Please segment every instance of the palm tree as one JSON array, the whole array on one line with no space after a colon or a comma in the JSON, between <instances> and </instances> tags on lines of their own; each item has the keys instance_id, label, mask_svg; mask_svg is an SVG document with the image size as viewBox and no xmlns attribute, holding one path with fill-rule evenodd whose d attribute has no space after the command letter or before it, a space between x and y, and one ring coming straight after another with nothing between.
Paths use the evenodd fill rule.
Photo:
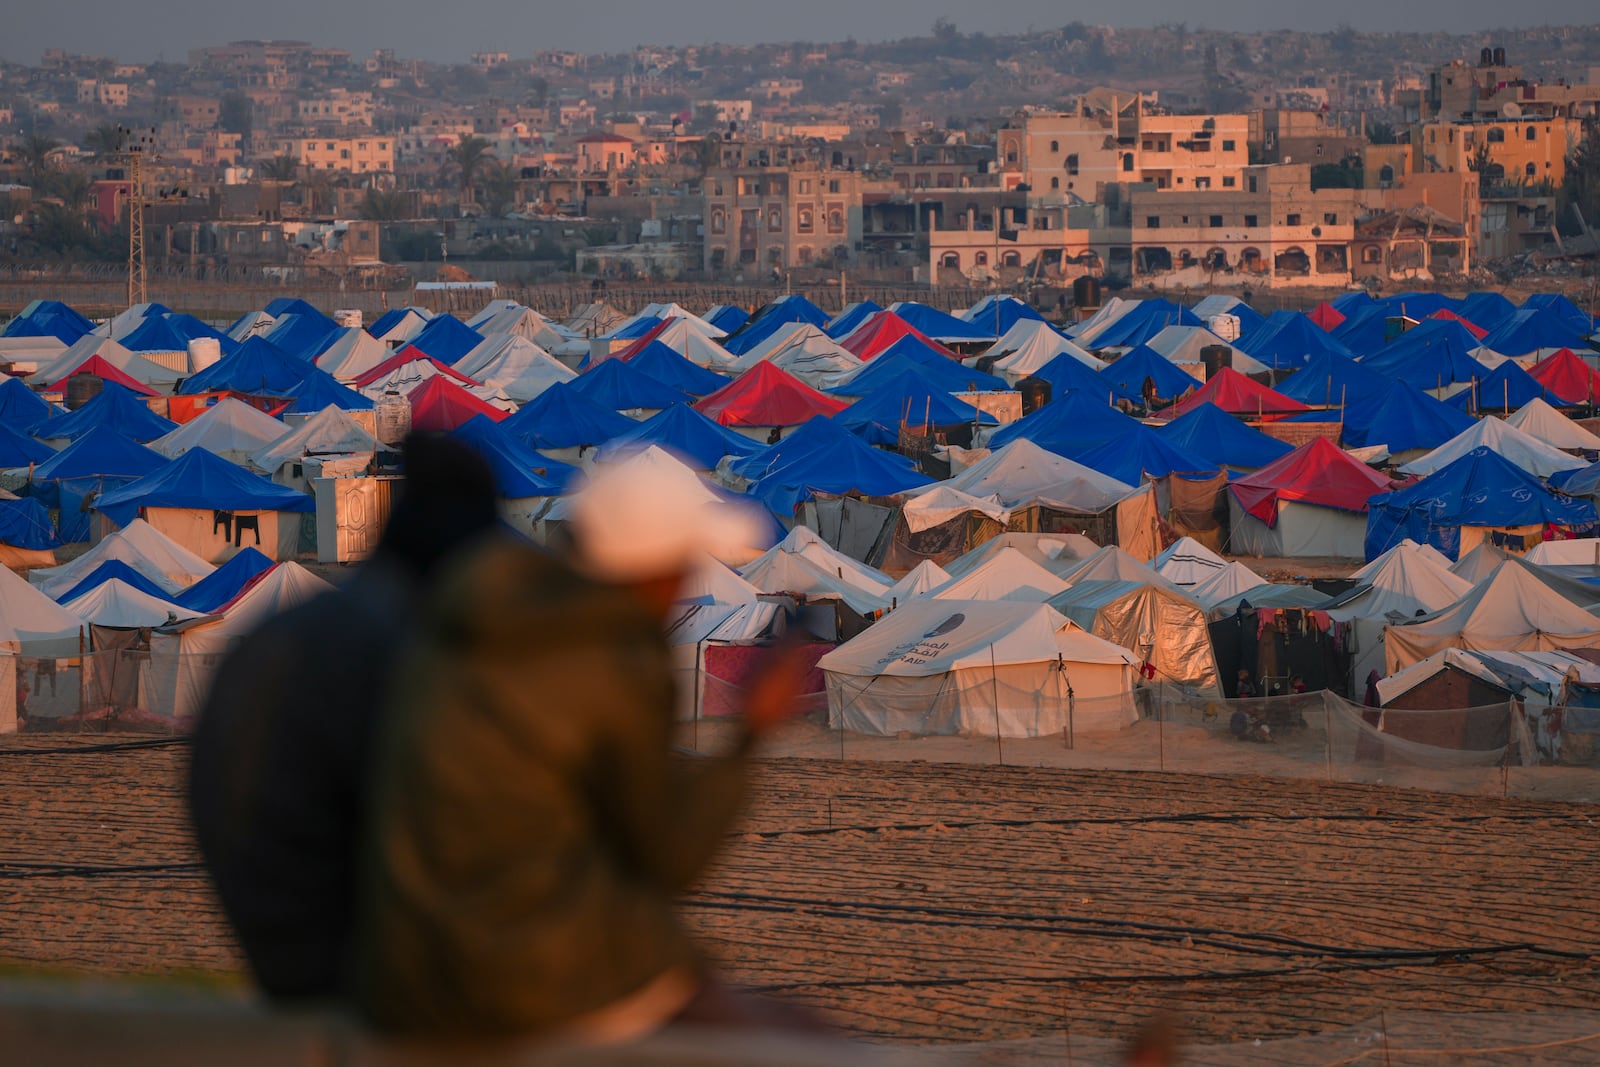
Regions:
<instances>
[{"instance_id":1,"label":"palm tree","mask_svg":"<svg viewBox=\"0 0 1600 1067\"><path fill-rule=\"evenodd\" d=\"M474 184L478 174L488 160L492 159L491 143L483 138L468 134L461 134L458 143L447 150L443 172L454 172L461 190L461 203L464 205L475 201Z\"/></svg>"},{"instance_id":2,"label":"palm tree","mask_svg":"<svg viewBox=\"0 0 1600 1067\"><path fill-rule=\"evenodd\" d=\"M516 203L518 188L518 176L516 170L510 165L491 160L485 167L483 185L486 210L491 217L503 217Z\"/></svg>"},{"instance_id":3,"label":"palm tree","mask_svg":"<svg viewBox=\"0 0 1600 1067\"><path fill-rule=\"evenodd\" d=\"M358 212L361 218L374 221L397 221L406 218L408 214L408 200L401 190L384 190L369 186L358 208Z\"/></svg>"},{"instance_id":4,"label":"palm tree","mask_svg":"<svg viewBox=\"0 0 1600 1067\"><path fill-rule=\"evenodd\" d=\"M296 179L299 168L298 160L292 155L286 154L263 160L258 163L257 168L263 180L291 182Z\"/></svg>"},{"instance_id":5,"label":"palm tree","mask_svg":"<svg viewBox=\"0 0 1600 1067\"><path fill-rule=\"evenodd\" d=\"M84 139L84 147L88 149L96 159L111 155L121 150L123 138L116 125L104 122L87 133Z\"/></svg>"},{"instance_id":6,"label":"palm tree","mask_svg":"<svg viewBox=\"0 0 1600 1067\"><path fill-rule=\"evenodd\" d=\"M23 162L31 184L35 184L40 176L52 168L54 161L50 155L61 146L60 142L47 136L36 134L29 134L24 138L18 153Z\"/></svg>"}]
</instances>

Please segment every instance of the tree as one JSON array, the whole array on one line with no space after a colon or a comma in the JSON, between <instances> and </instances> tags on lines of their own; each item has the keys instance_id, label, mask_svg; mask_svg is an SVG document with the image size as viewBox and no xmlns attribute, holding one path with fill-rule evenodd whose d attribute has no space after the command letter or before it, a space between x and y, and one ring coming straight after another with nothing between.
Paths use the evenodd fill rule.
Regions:
<instances>
[{"instance_id":1,"label":"tree","mask_svg":"<svg viewBox=\"0 0 1600 1067\"><path fill-rule=\"evenodd\" d=\"M243 140L247 140L251 134L253 126L253 104L249 97L236 89L223 93L219 100L217 127L223 131L239 134Z\"/></svg>"},{"instance_id":2,"label":"tree","mask_svg":"<svg viewBox=\"0 0 1600 1067\"><path fill-rule=\"evenodd\" d=\"M97 159L114 154L121 150L124 138L116 125L107 123L96 126L85 135L84 146Z\"/></svg>"},{"instance_id":3,"label":"tree","mask_svg":"<svg viewBox=\"0 0 1600 1067\"><path fill-rule=\"evenodd\" d=\"M444 172L454 174L461 192L460 202L464 205L475 201L475 182L480 172L488 161L492 159L492 147L489 141L475 135L461 134L456 145L447 149Z\"/></svg>"},{"instance_id":4,"label":"tree","mask_svg":"<svg viewBox=\"0 0 1600 1067\"><path fill-rule=\"evenodd\" d=\"M61 146L61 142L47 136L36 134L29 134L23 140L18 153L24 165L30 184L37 184L38 179L54 167L52 153Z\"/></svg>"},{"instance_id":5,"label":"tree","mask_svg":"<svg viewBox=\"0 0 1600 1067\"><path fill-rule=\"evenodd\" d=\"M283 154L259 162L257 168L262 180L274 181L291 182L296 179L299 168L298 160L293 155Z\"/></svg>"},{"instance_id":6,"label":"tree","mask_svg":"<svg viewBox=\"0 0 1600 1067\"><path fill-rule=\"evenodd\" d=\"M482 181L486 212L492 217L502 217L515 205L519 186L517 172L511 165L491 160L485 167Z\"/></svg>"},{"instance_id":7,"label":"tree","mask_svg":"<svg viewBox=\"0 0 1600 1067\"><path fill-rule=\"evenodd\" d=\"M1568 159L1563 183L1559 196L1558 221L1563 234L1574 235L1580 233L1579 214L1592 232L1600 225L1600 125L1591 122L1586 125L1585 136Z\"/></svg>"},{"instance_id":8,"label":"tree","mask_svg":"<svg viewBox=\"0 0 1600 1067\"><path fill-rule=\"evenodd\" d=\"M1399 133L1392 124L1376 121L1368 124L1368 142L1374 145L1391 145L1399 143Z\"/></svg>"},{"instance_id":9,"label":"tree","mask_svg":"<svg viewBox=\"0 0 1600 1067\"><path fill-rule=\"evenodd\" d=\"M398 221L406 218L409 213L407 196L400 190L384 190L374 187L368 187L358 207L358 214L362 219L374 221Z\"/></svg>"}]
</instances>

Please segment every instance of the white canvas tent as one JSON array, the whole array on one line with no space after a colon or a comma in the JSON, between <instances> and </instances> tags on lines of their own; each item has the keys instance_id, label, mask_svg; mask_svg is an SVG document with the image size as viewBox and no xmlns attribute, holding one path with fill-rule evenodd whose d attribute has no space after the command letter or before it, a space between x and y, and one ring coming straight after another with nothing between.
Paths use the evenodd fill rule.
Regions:
<instances>
[{"instance_id":1,"label":"white canvas tent","mask_svg":"<svg viewBox=\"0 0 1600 1067\"><path fill-rule=\"evenodd\" d=\"M1600 438L1560 412L1541 398L1536 397L1506 419L1506 424L1557 449L1579 451L1600 451Z\"/></svg>"},{"instance_id":2,"label":"white canvas tent","mask_svg":"<svg viewBox=\"0 0 1600 1067\"><path fill-rule=\"evenodd\" d=\"M361 327L347 327L340 330L337 337L315 360L315 366L343 382L349 382L381 364L392 355L391 350Z\"/></svg>"},{"instance_id":3,"label":"white canvas tent","mask_svg":"<svg viewBox=\"0 0 1600 1067\"><path fill-rule=\"evenodd\" d=\"M508 300L495 300L465 323L468 326L486 337L493 335L512 335L521 337L544 349L562 343L566 338L548 319L532 309Z\"/></svg>"},{"instance_id":4,"label":"white canvas tent","mask_svg":"<svg viewBox=\"0 0 1600 1067\"><path fill-rule=\"evenodd\" d=\"M1117 546L1106 546L1061 572L1062 579L1070 586L1085 581L1123 580L1161 584L1169 584L1150 566L1142 562Z\"/></svg>"},{"instance_id":5,"label":"white canvas tent","mask_svg":"<svg viewBox=\"0 0 1600 1067\"><path fill-rule=\"evenodd\" d=\"M1086 632L1043 604L935 600L912 601L820 659L827 681L830 727L881 736L901 733L1028 737L1124 728L1136 719L1131 697L1133 654Z\"/></svg>"},{"instance_id":6,"label":"white canvas tent","mask_svg":"<svg viewBox=\"0 0 1600 1067\"><path fill-rule=\"evenodd\" d=\"M1035 373L1058 356L1065 354L1094 370L1104 369L1107 364L1052 329L1048 324L1036 320L1020 319L997 344L986 351L984 355L1001 355L992 365L992 372L1003 376L1008 383L1013 384ZM970 366L976 366L977 357L963 361Z\"/></svg>"},{"instance_id":7,"label":"white canvas tent","mask_svg":"<svg viewBox=\"0 0 1600 1067\"><path fill-rule=\"evenodd\" d=\"M298 462L309 456L364 454L375 452L378 444L372 434L346 412L335 406L329 406L296 427L287 431L252 455L249 460L251 466L269 476L277 476L285 464ZM306 487L305 478L280 482L302 489Z\"/></svg>"},{"instance_id":8,"label":"white canvas tent","mask_svg":"<svg viewBox=\"0 0 1600 1067\"><path fill-rule=\"evenodd\" d=\"M1358 582L1362 582L1385 565L1389 559L1398 554L1412 554L1432 564L1439 569L1453 573L1451 560L1433 546L1416 542L1408 537L1404 539L1348 576Z\"/></svg>"},{"instance_id":9,"label":"white canvas tent","mask_svg":"<svg viewBox=\"0 0 1600 1067\"><path fill-rule=\"evenodd\" d=\"M211 679L224 654L267 619L333 590L333 586L292 561L279 563L261 577L221 615L203 618L152 633L149 660L140 678L140 707L169 710L178 722L190 721L198 714L210 686Z\"/></svg>"},{"instance_id":10,"label":"white canvas tent","mask_svg":"<svg viewBox=\"0 0 1600 1067\"><path fill-rule=\"evenodd\" d=\"M63 605L65 609L79 616L92 626L121 629L157 627L169 622L200 618L201 614L181 607L168 600L157 598L130 585L119 578L112 578L99 584Z\"/></svg>"},{"instance_id":11,"label":"white canvas tent","mask_svg":"<svg viewBox=\"0 0 1600 1067\"><path fill-rule=\"evenodd\" d=\"M135 519L125 527L111 534L78 558L56 567L38 569L29 573L27 580L47 596L54 596L68 591L106 561L115 560L125 563L166 591L175 595L214 571L213 565L161 533L143 519Z\"/></svg>"},{"instance_id":12,"label":"white canvas tent","mask_svg":"<svg viewBox=\"0 0 1600 1067\"><path fill-rule=\"evenodd\" d=\"M1600 619L1552 590L1526 562L1508 559L1489 577L1450 608L1415 623L1389 626L1385 632L1385 673L1392 674L1443 649L1538 651L1597 647L1600 643Z\"/></svg>"},{"instance_id":13,"label":"white canvas tent","mask_svg":"<svg viewBox=\"0 0 1600 1067\"><path fill-rule=\"evenodd\" d=\"M1423 477L1432 474L1480 447L1488 447L1523 470L1543 479L1559 471L1575 470L1588 465L1584 460L1574 457L1490 414L1480 419L1474 425L1433 450L1399 467L1400 474Z\"/></svg>"},{"instance_id":14,"label":"white canvas tent","mask_svg":"<svg viewBox=\"0 0 1600 1067\"><path fill-rule=\"evenodd\" d=\"M1372 670L1384 673L1383 638L1386 625L1443 610L1470 592L1472 584L1450 573L1417 547L1401 545L1390 550L1363 571L1362 584L1329 601L1324 610L1337 622L1349 623L1353 630L1351 684L1363 682Z\"/></svg>"},{"instance_id":15,"label":"white canvas tent","mask_svg":"<svg viewBox=\"0 0 1600 1067\"><path fill-rule=\"evenodd\" d=\"M520 335L498 335L489 337L455 364L453 369L520 405L532 400L554 384L577 378L577 373L558 360L538 344Z\"/></svg>"},{"instance_id":16,"label":"white canvas tent","mask_svg":"<svg viewBox=\"0 0 1600 1067\"><path fill-rule=\"evenodd\" d=\"M1235 345L1228 343L1205 327L1189 325L1171 325L1164 328L1145 344L1198 380L1204 381L1207 377L1201 352L1208 346L1222 346L1230 349L1231 367L1242 374L1251 375L1266 373L1270 369Z\"/></svg>"},{"instance_id":17,"label":"white canvas tent","mask_svg":"<svg viewBox=\"0 0 1600 1067\"><path fill-rule=\"evenodd\" d=\"M911 599L928 593L951 580L951 575L936 563L931 560L923 560L887 590L886 595L892 606L897 606Z\"/></svg>"},{"instance_id":18,"label":"white canvas tent","mask_svg":"<svg viewBox=\"0 0 1600 1067\"><path fill-rule=\"evenodd\" d=\"M778 331L744 353L727 370L740 375L762 361L768 361L813 388L820 389L830 387L838 380L862 367L863 361L815 326L805 323L796 323L792 329Z\"/></svg>"},{"instance_id":19,"label":"white canvas tent","mask_svg":"<svg viewBox=\"0 0 1600 1067\"><path fill-rule=\"evenodd\" d=\"M1277 502L1277 524L1271 527L1241 507L1235 494L1230 492L1228 498L1230 517L1229 550L1237 554L1270 557L1335 557L1362 559L1365 553L1366 514L1282 499Z\"/></svg>"},{"instance_id":20,"label":"white canvas tent","mask_svg":"<svg viewBox=\"0 0 1600 1067\"><path fill-rule=\"evenodd\" d=\"M52 600L46 593L28 583L8 568L0 567L0 649L25 656L54 657L75 656L80 650L80 631L85 624L81 617ZM0 705L11 704L14 712L15 687L13 683L9 701L0 690Z\"/></svg>"},{"instance_id":21,"label":"white canvas tent","mask_svg":"<svg viewBox=\"0 0 1600 1067\"><path fill-rule=\"evenodd\" d=\"M1243 596L1247 599L1250 591L1267 586L1266 581L1247 567L1236 561L1229 561L1226 566L1204 581L1189 588L1187 592L1209 612L1213 612L1218 606Z\"/></svg>"},{"instance_id":22,"label":"white canvas tent","mask_svg":"<svg viewBox=\"0 0 1600 1067\"><path fill-rule=\"evenodd\" d=\"M928 595L936 599L950 600L995 601L1001 600L1031 603L1042 603L1065 589L1066 585L1056 574L1030 559L1014 548L1004 548L965 574L951 579Z\"/></svg>"},{"instance_id":23,"label":"white canvas tent","mask_svg":"<svg viewBox=\"0 0 1600 1067\"><path fill-rule=\"evenodd\" d=\"M66 348L28 377L29 384L36 387L55 383L93 357L98 356L132 378L160 392L170 394L186 374L148 359L129 350L116 341L89 333Z\"/></svg>"},{"instance_id":24,"label":"white canvas tent","mask_svg":"<svg viewBox=\"0 0 1600 1067\"><path fill-rule=\"evenodd\" d=\"M1165 579L1175 585L1182 587L1195 586L1213 577L1228 565L1227 561L1204 545L1190 537L1183 536L1162 551L1153 562L1154 569Z\"/></svg>"},{"instance_id":25,"label":"white canvas tent","mask_svg":"<svg viewBox=\"0 0 1600 1067\"><path fill-rule=\"evenodd\" d=\"M404 309L404 313L389 324L383 333L373 335L392 351L397 349L421 333L432 317L432 313L423 308L412 306Z\"/></svg>"},{"instance_id":26,"label":"white canvas tent","mask_svg":"<svg viewBox=\"0 0 1600 1067\"><path fill-rule=\"evenodd\" d=\"M874 568L843 554L823 540L810 527L796 526L777 544L742 568L740 572L747 580L751 580L751 574L760 570L766 562L780 555L791 554L806 558L825 574L833 575L850 586L879 599L893 582L889 576Z\"/></svg>"},{"instance_id":27,"label":"white canvas tent","mask_svg":"<svg viewBox=\"0 0 1600 1067\"><path fill-rule=\"evenodd\" d=\"M174 460L195 448L201 448L241 466L249 465L252 456L283 436L286 428L284 423L261 411L232 397L225 397L193 419L149 443L147 447Z\"/></svg>"}]
</instances>

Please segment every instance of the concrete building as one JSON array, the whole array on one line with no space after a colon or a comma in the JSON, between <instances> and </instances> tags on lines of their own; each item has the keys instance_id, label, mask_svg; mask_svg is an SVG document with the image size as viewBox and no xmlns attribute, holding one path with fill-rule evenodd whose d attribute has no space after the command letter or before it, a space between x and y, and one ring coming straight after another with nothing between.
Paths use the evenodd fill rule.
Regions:
<instances>
[{"instance_id":1,"label":"concrete building","mask_svg":"<svg viewBox=\"0 0 1600 1067\"><path fill-rule=\"evenodd\" d=\"M765 272L812 266L833 266L852 262L862 241L862 173L826 168L814 163L799 162L789 166L720 168L708 171L703 183L705 202L704 266L708 272Z\"/></svg>"},{"instance_id":2,"label":"concrete building","mask_svg":"<svg viewBox=\"0 0 1600 1067\"><path fill-rule=\"evenodd\" d=\"M394 140L388 136L368 133L358 136L332 137L296 137L279 139L276 143L276 154L293 157L300 166L308 170L342 171L355 174L392 173L394 169Z\"/></svg>"},{"instance_id":3,"label":"concrete building","mask_svg":"<svg viewBox=\"0 0 1600 1067\"><path fill-rule=\"evenodd\" d=\"M1423 123L1416 131L1415 140L1418 151L1413 163L1418 170L1477 171L1485 187L1558 187L1564 182L1566 158L1577 148L1582 136L1582 124L1562 116L1522 117L1471 121Z\"/></svg>"}]
</instances>

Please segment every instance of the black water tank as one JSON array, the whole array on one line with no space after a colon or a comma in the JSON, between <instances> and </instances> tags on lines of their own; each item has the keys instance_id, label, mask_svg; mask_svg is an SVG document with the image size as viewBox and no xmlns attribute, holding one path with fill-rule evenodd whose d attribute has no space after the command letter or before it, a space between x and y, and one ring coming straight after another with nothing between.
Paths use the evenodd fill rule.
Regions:
<instances>
[{"instance_id":1,"label":"black water tank","mask_svg":"<svg viewBox=\"0 0 1600 1067\"><path fill-rule=\"evenodd\" d=\"M1490 47L1485 47L1481 49L1480 58L1480 65L1486 67L1492 65L1494 61L1494 50Z\"/></svg>"},{"instance_id":2,"label":"black water tank","mask_svg":"<svg viewBox=\"0 0 1600 1067\"><path fill-rule=\"evenodd\" d=\"M79 409L103 391L104 378L88 373L80 373L69 378L65 392L65 406L70 412Z\"/></svg>"},{"instance_id":3,"label":"black water tank","mask_svg":"<svg viewBox=\"0 0 1600 1067\"><path fill-rule=\"evenodd\" d=\"M1083 275L1074 280L1073 287L1074 304L1081 309L1096 309L1101 307L1101 286L1098 278L1088 275Z\"/></svg>"},{"instance_id":4,"label":"black water tank","mask_svg":"<svg viewBox=\"0 0 1600 1067\"><path fill-rule=\"evenodd\" d=\"M1208 345L1201 348L1201 356L1208 380L1215 375L1221 367L1231 367L1232 348L1225 345Z\"/></svg>"},{"instance_id":5,"label":"black water tank","mask_svg":"<svg viewBox=\"0 0 1600 1067\"><path fill-rule=\"evenodd\" d=\"M1506 52L1504 47L1496 46L1493 51L1494 66L1506 66Z\"/></svg>"},{"instance_id":6,"label":"black water tank","mask_svg":"<svg viewBox=\"0 0 1600 1067\"><path fill-rule=\"evenodd\" d=\"M985 374L991 374L994 364L1004 355L986 355L979 358L975 363L974 368L978 373Z\"/></svg>"},{"instance_id":7,"label":"black water tank","mask_svg":"<svg viewBox=\"0 0 1600 1067\"><path fill-rule=\"evenodd\" d=\"M1017 384L1021 397L1022 414L1025 416L1049 403L1053 392L1053 386L1049 380L1036 376L1030 376L1020 380Z\"/></svg>"}]
</instances>

